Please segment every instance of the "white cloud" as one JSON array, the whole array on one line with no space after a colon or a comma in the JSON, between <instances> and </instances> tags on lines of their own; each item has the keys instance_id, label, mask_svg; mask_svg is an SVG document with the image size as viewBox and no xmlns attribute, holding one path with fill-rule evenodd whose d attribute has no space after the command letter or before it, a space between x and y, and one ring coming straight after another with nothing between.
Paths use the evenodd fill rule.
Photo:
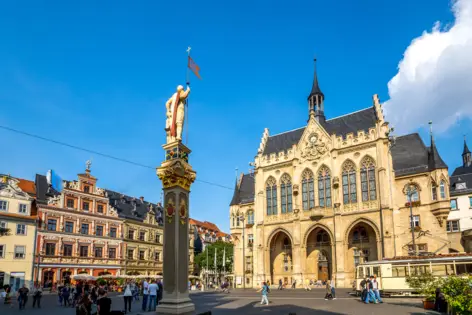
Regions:
<instances>
[{"instance_id":1,"label":"white cloud","mask_svg":"<svg viewBox=\"0 0 472 315\"><path fill-rule=\"evenodd\" d=\"M437 21L430 33L425 31L422 35L411 42L398 66L398 73L388 82L388 87L390 99L384 103L386 118L399 134L412 131L432 120L437 131L441 132L446 130L454 124L458 119L472 119L472 0L457 0L452 4L455 20L451 26L443 27Z\"/></svg>"}]
</instances>

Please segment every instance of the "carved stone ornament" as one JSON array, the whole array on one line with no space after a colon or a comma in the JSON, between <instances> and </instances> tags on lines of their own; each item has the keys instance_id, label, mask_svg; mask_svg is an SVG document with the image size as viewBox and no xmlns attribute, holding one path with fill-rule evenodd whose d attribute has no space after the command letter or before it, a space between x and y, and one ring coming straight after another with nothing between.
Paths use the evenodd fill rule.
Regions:
<instances>
[{"instance_id":1,"label":"carved stone ornament","mask_svg":"<svg viewBox=\"0 0 472 315\"><path fill-rule=\"evenodd\" d=\"M196 174L190 167L179 161L175 161L170 165L158 168L157 173L158 177L162 182L164 188L168 188L178 186L183 188L189 190L191 185L195 180Z\"/></svg>"},{"instance_id":2,"label":"carved stone ornament","mask_svg":"<svg viewBox=\"0 0 472 315\"><path fill-rule=\"evenodd\" d=\"M171 223L175 213L175 195L172 193L168 195L167 200L165 207L165 213L169 223Z\"/></svg>"},{"instance_id":3,"label":"carved stone ornament","mask_svg":"<svg viewBox=\"0 0 472 315\"><path fill-rule=\"evenodd\" d=\"M314 132L309 135L305 141L305 146L302 150L301 154L302 158L303 158L309 161L319 160L322 156L328 152L328 147L326 143L322 141L321 137L318 133Z\"/></svg>"},{"instance_id":4,"label":"carved stone ornament","mask_svg":"<svg viewBox=\"0 0 472 315\"><path fill-rule=\"evenodd\" d=\"M188 214L188 209L186 199L187 199L185 195L181 193L180 196L179 214L180 218L180 222L182 225L185 224Z\"/></svg>"}]
</instances>

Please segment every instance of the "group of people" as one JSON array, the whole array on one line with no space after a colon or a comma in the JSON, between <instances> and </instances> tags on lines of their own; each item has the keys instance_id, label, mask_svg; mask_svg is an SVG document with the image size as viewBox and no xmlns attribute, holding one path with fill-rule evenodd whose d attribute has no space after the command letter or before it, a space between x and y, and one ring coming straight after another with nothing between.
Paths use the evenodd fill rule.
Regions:
<instances>
[{"instance_id":1,"label":"group of people","mask_svg":"<svg viewBox=\"0 0 472 315\"><path fill-rule=\"evenodd\" d=\"M28 300L28 295L30 291L25 283L22 287L20 287L16 293L16 296L20 310L25 309L26 304ZM13 307L13 302L12 298L15 292L12 293L12 288L8 285L3 287L4 290L1 295L4 301L4 305L10 305L10 307ZM37 307L41 309L41 302L42 292L41 288L38 286L33 289L33 295L32 293L33 301L33 308Z\"/></svg>"},{"instance_id":2,"label":"group of people","mask_svg":"<svg viewBox=\"0 0 472 315\"><path fill-rule=\"evenodd\" d=\"M123 289L124 309L125 313L127 312L131 312L131 305L134 298L135 301L139 301L139 294L141 288L142 290L143 295L142 308L141 306L142 311L155 311L157 306L162 299L163 289L163 285L161 281L152 279L151 281L149 278L142 282L141 286L134 281L128 280L125 285Z\"/></svg>"},{"instance_id":3,"label":"group of people","mask_svg":"<svg viewBox=\"0 0 472 315\"><path fill-rule=\"evenodd\" d=\"M371 303L371 302L375 304L379 303L383 303L383 302L380 296L379 286L379 282L377 281L377 277L375 274L374 276L370 276L360 282L361 290L361 301L367 304Z\"/></svg>"}]
</instances>

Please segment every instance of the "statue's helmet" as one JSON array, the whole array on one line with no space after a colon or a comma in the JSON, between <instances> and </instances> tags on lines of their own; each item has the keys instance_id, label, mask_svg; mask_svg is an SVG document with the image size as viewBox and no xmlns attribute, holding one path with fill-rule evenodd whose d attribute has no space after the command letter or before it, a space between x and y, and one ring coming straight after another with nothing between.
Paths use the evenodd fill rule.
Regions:
<instances>
[{"instance_id":1,"label":"statue's helmet","mask_svg":"<svg viewBox=\"0 0 472 315\"><path fill-rule=\"evenodd\" d=\"M182 85L178 85L177 87L177 91L179 91L179 92L183 90L183 86Z\"/></svg>"}]
</instances>

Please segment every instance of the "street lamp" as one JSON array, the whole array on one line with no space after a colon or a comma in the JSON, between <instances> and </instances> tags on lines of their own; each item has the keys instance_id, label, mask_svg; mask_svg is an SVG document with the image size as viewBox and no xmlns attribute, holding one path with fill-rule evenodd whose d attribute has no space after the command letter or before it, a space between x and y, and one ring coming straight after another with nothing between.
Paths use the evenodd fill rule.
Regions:
<instances>
[{"instance_id":1,"label":"street lamp","mask_svg":"<svg viewBox=\"0 0 472 315\"><path fill-rule=\"evenodd\" d=\"M244 215L242 215L237 218L241 221L242 221L243 230L242 234L243 250L243 289L245 289L245 285L246 279L245 272L246 274L245 265L245 219Z\"/></svg>"},{"instance_id":2,"label":"street lamp","mask_svg":"<svg viewBox=\"0 0 472 315\"><path fill-rule=\"evenodd\" d=\"M412 208L412 201L413 203L412 196L416 194L417 194L417 189L415 185L411 184L409 184L406 190L406 194L408 197L409 204L410 210L410 221L412 237L412 242L413 250L416 257L417 254L416 247L415 243L414 224Z\"/></svg>"}]
</instances>

